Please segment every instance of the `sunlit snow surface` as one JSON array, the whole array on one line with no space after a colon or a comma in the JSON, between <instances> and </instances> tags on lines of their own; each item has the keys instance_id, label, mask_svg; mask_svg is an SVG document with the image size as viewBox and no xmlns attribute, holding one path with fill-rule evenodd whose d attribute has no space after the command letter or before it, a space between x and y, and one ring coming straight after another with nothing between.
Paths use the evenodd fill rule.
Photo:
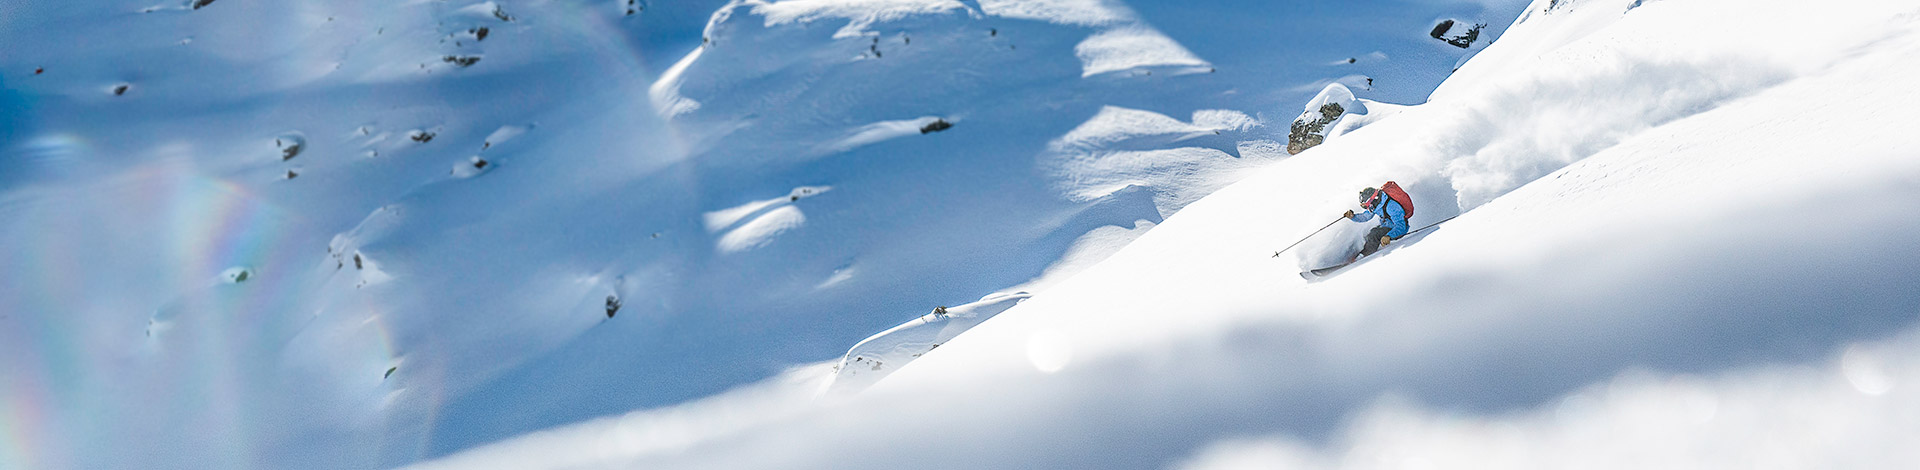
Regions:
<instances>
[{"instance_id":1,"label":"sunlit snow surface","mask_svg":"<svg viewBox=\"0 0 1920 470\"><path fill-rule=\"evenodd\" d=\"M689 401L838 358L861 339L946 305L1024 286L1054 285L1203 195L1282 157L1273 143L1302 101L1333 80L1372 100L1419 103L1466 54L1423 35L1438 17L1479 18L1503 28L1519 4L1387 0L1303 5L1251 1L1124 3L1112 0L682 1L598 1L8 2L0 11L0 334L0 468L358 468L402 465L553 426ZM1091 125L1118 139L1073 146L1069 133ZM1109 129L1106 109L1144 119ZM921 134L930 116L954 127Z\"/></svg>"},{"instance_id":2,"label":"sunlit snow surface","mask_svg":"<svg viewBox=\"0 0 1920 470\"><path fill-rule=\"evenodd\" d=\"M1920 199L1904 189L1920 181L1919 97L1907 83L1920 68L1920 7L1893 1L1543 0L1533 3L1501 40L1465 64L1426 104L1403 108L1299 156L1285 159L1183 208L1117 253L949 340L855 396L816 395L828 372L808 367L706 399L531 434L421 465L430 468L1142 468L1909 468L1920 464L1909 443L1920 437L1920 254L1903 235L1919 228ZM1387 253L1332 276L1309 282L1294 275L1313 255L1270 256L1354 206L1353 189L1388 179L1400 181L1419 202L1415 226L1460 216ZM1350 250L1359 227L1348 224L1309 240L1320 251Z\"/></svg>"}]
</instances>

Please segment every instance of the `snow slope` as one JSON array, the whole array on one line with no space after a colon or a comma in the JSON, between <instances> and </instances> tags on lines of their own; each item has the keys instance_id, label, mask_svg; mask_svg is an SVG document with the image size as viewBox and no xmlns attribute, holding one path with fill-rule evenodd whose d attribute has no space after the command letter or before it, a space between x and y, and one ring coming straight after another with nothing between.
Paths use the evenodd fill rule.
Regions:
<instances>
[{"instance_id":1,"label":"snow slope","mask_svg":"<svg viewBox=\"0 0 1920 470\"><path fill-rule=\"evenodd\" d=\"M1920 342L1920 255L1902 235L1920 227L1904 214L1920 207L1907 188L1920 181L1920 141L1904 128L1920 119L1920 98L1904 84L1920 60L1920 10L1897 1L1543 1L1424 103L1401 111L1192 203L1111 257L951 340L858 396L814 399L803 392L826 375L809 369L690 404L558 429L475 450L421 467L696 468L1535 468L1577 465L1729 468L1825 466L1899 468L1920 464L1904 444L1915 438ZM1461 215L1407 246L1321 282L1306 283L1293 274L1312 259L1274 260L1267 254L1352 207L1352 189L1391 178L1408 187L1420 209L1415 225ZM1351 227L1321 242L1334 251L1355 236ZM660 447L653 435L693 435Z\"/></svg>"},{"instance_id":2,"label":"snow slope","mask_svg":"<svg viewBox=\"0 0 1920 470\"><path fill-rule=\"evenodd\" d=\"M1019 292L1011 294L994 294L976 302L951 308L941 306L925 316L876 334L854 345L843 358L834 364L834 375L822 392L826 394L846 394L861 391L886 375L979 324L1031 297L1029 293Z\"/></svg>"},{"instance_id":3,"label":"snow slope","mask_svg":"<svg viewBox=\"0 0 1920 470\"><path fill-rule=\"evenodd\" d=\"M1469 53L1424 36L1436 17L1513 18L1512 2L1377 0L1311 6L1234 0L1127 4L1109 0L623 1L220 1L210 2L12 2L0 10L0 270L0 466L12 468L360 468L404 465L548 427L688 402L840 358L853 343L940 305L1052 284L1097 260L1199 197L1281 157L1276 123L1333 80L1370 99L1418 103Z\"/></svg>"}]
</instances>

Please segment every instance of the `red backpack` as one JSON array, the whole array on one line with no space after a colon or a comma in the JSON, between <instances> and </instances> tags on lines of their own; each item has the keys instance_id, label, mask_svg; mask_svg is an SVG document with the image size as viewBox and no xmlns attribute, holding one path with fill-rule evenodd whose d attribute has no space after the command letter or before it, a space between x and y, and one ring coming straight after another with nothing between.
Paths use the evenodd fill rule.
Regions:
<instances>
[{"instance_id":1,"label":"red backpack","mask_svg":"<svg viewBox=\"0 0 1920 470\"><path fill-rule=\"evenodd\" d=\"M1403 208L1405 213L1405 217L1410 220L1414 213L1414 206L1409 195L1394 181L1388 181L1381 186L1380 191L1385 193L1387 197L1399 203Z\"/></svg>"}]
</instances>

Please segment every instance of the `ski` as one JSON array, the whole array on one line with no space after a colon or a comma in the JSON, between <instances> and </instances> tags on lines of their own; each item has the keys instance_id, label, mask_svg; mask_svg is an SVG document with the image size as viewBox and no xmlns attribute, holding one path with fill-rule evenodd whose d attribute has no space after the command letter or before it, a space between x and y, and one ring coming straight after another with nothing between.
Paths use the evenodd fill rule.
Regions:
<instances>
[{"instance_id":1,"label":"ski","mask_svg":"<svg viewBox=\"0 0 1920 470\"><path fill-rule=\"evenodd\" d=\"M1328 275L1352 264L1351 262L1300 272L1300 275L1305 279L1314 279Z\"/></svg>"},{"instance_id":2,"label":"ski","mask_svg":"<svg viewBox=\"0 0 1920 470\"><path fill-rule=\"evenodd\" d=\"M1459 214L1410 231L1395 243L1381 247L1380 252L1390 251L1403 245L1412 243L1420 238L1415 236L1438 226L1459 216ZM1299 273L1302 278L1312 280L1324 277L1360 261L1366 257L1357 257L1353 260L1331 266L1304 271ZM1278 257L1281 252L1275 252L1274 257Z\"/></svg>"}]
</instances>

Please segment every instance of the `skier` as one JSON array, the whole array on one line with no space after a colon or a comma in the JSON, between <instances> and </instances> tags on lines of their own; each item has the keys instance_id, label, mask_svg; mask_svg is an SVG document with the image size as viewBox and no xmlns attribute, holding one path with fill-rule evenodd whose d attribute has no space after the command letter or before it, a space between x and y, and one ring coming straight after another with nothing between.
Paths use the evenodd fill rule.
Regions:
<instances>
[{"instance_id":1,"label":"skier","mask_svg":"<svg viewBox=\"0 0 1920 470\"><path fill-rule=\"evenodd\" d=\"M1359 198L1362 208L1366 210L1359 213L1349 210L1344 214L1346 218L1355 222L1365 223L1379 216L1379 225L1370 230L1359 256L1371 255L1394 240L1406 235L1409 231L1408 218L1413 214L1413 205L1410 197L1394 181L1388 181L1379 189L1369 187L1360 191Z\"/></svg>"}]
</instances>

